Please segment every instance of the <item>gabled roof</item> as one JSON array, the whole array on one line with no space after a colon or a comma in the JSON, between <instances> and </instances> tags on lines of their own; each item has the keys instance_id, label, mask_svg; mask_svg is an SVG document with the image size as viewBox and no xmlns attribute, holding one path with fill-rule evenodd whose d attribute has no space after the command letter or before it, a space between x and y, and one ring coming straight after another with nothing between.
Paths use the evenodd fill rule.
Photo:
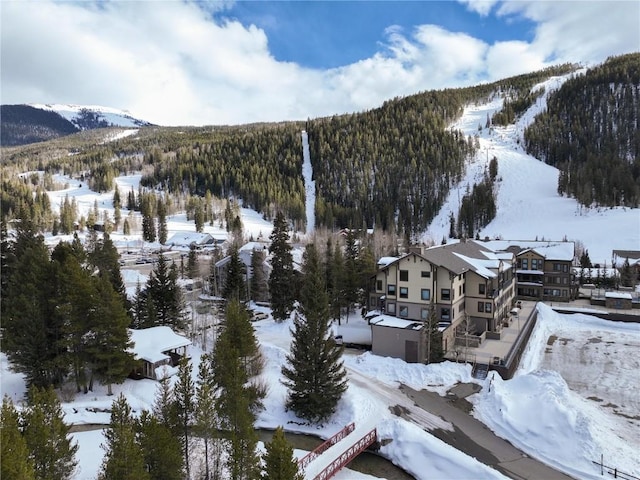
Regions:
<instances>
[{"instance_id":1,"label":"gabled roof","mask_svg":"<svg viewBox=\"0 0 640 480\"><path fill-rule=\"evenodd\" d=\"M468 271L472 271L485 278L493 278L497 275L488 269L500 269L500 265L510 265L510 262L506 263L492 251L479 243L467 241L465 242L458 242L445 245L435 246L425 250L423 256L432 263L445 268L451 271L455 274L460 274Z\"/></svg>"},{"instance_id":2,"label":"gabled roof","mask_svg":"<svg viewBox=\"0 0 640 480\"><path fill-rule=\"evenodd\" d=\"M130 329L131 339L134 343L132 350L136 358L142 359L151 363L156 363L170 357L162 353L172 350L190 345L192 342L187 338L177 334L169 327L165 326L160 326L137 330Z\"/></svg>"},{"instance_id":3,"label":"gabled roof","mask_svg":"<svg viewBox=\"0 0 640 480\"><path fill-rule=\"evenodd\" d=\"M640 250L613 250L613 255L619 257L623 259L629 259L630 263L633 263L633 260L640 260Z\"/></svg>"},{"instance_id":4,"label":"gabled roof","mask_svg":"<svg viewBox=\"0 0 640 480\"><path fill-rule=\"evenodd\" d=\"M574 260L575 250L575 246L574 242L568 241L547 241L513 240L491 240L487 241L474 241L474 243L481 244L494 251L502 251L515 250L517 256L527 251L533 251L547 260L570 261Z\"/></svg>"},{"instance_id":5,"label":"gabled roof","mask_svg":"<svg viewBox=\"0 0 640 480\"><path fill-rule=\"evenodd\" d=\"M192 244L199 245L204 245L208 243L212 243L214 239L212 235L207 233L194 232L186 231L175 232L167 241L166 244L169 245L188 246Z\"/></svg>"}]
</instances>

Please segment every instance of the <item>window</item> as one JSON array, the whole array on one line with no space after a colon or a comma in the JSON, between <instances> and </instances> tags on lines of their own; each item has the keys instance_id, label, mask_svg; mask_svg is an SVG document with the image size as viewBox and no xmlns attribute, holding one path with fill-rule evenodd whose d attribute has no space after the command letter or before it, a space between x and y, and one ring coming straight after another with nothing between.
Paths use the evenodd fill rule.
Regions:
<instances>
[{"instance_id":1,"label":"window","mask_svg":"<svg viewBox=\"0 0 640 480\"><path fill-rule=\"evenodd\" d=\"M522 268L523 270L527 270L528 268L528 259L524 258L522 260Z\"/></svg>"},{"instance_id":2,"label":"window","mask_svg":"<svg viewBox=\"0 0 640 480\"><path fill-rule=\"evenodd\" d=\"M421 300L425 301L429 301L430 299L430 289L421 289Z\"/></svg>"},{"instance_id":3,"label":"window","mask_svg":"<svg viewBox=\"0 0 640 480\"><path fill-rule=\"evenodd\" d=\"M396 288L395 284L390 284L388 285L387 294L391 296L395 296L396 294Z\"/></svg>"},{"instance_id":4,"label":"window","mask_svg":"<svg viewBox=\"0 0 640 480\"><path fill-rule=\"evenodd\" d=\"M400 298L408 298L408 287L400 287Z\"/></svg>"},{"instance_id":5,"label":"window","mask_svg":"<svg viewBox=\"0 0 640 480\"><path fill-rule=\"evenodd\" d=\"M484 302L478 302L478 312L480 313L484 313Z\"/></svg>"},{"instance_id":6,"label":"window","mask_svg":"<svg viewBox=\"0 0 640 480\"><path fill-rule=\"evenodd\" d=\"M561 264L559 263L554 263L553 266L553 270L556 271L561 271Z\"/></svg>"},{"instance_id":7,"label":"window","mask_svg":"<svg viewBox=\"0 0 640 480\"><path fill-rule=\"evenodd\" d=\"M444 300L450 300L451 296L450 295L450 289L441 289L441 299Z\"/></svg>"},{"instance_id":8,"label":"window","mask_svg":"<svg viewBox=\"0 0 640 480\"><path fill-rule=\"evenodd\" d=\"M399 273L399 280L404 282L408 281L408 271L406 270L400 270Z\"/></svg>"},{"instance_id":9,"label":"window","mask_svg":"<svg viewBox=\"0 0 640 480\"><path fill-rule=\"evenodd\" d=\"M408 306L400 306L399 309L399 316L402 317L408 317Z\"/></svg>"},{"instance_id":10,"label":"window","mask_svg":"<svg viewBox=\"0 0 640 480\"><path fill-rule=\"evenodd\" d=\"M562 267L562 271L565 273L569 272L568 271L568 266L567 264L563 264Z\"/></svg>"},{"instance_id":11,"label":"window","mask_svg":"<svg viewBox=\"0 0 640 480\"><path fill-rule=\"evenodd\" d=\"M394 315L396 311L396 304L394 303L391 303L387 304L387 312L390 314Z\"/></svg>"},{"instance_id":12,"label":"window","mask_svg":"<svg viewBox=\"0 0 640 480\"><path fill-rule=\"evenodd\" d=\"M485 312L487 313L491 313L492 311L492 303L490 302L486 302L485 305Z\"/></svg>"},{"instance_id":13,"label":"window","mask_svg":"<svg viewBox=\"0 0 640 480\"><path fill-rule=\"evenodd\" d=\"M376 291L382 291L382 280L377 280L376 283Z\"/></svg>"},{"instance_id":14,"label":"window","mask_svg":"<svg viewBox=\"0 0 640 480\"><path fill-rule=\"evenodd\" d=\"M459 294L461 297L462 293L462 285L460 285L459 288Z\"/></svg>"},{"instance_id":15,"label":"window","mask_svg":"<svg viewBox=\"0 0 640 480\"><path fill-rule=\"evenodd\" d=\"M538 264L539 260L537 259L532 259L531 262L531 270L536 270L540 269L541 265L539 266Z\"/></svg>"},{"instance_id":16,"label":"window","mask_svg":"<svg viewBox=\"0 0 640 480\"><path fill-rule=\"evenodd\" d=\"M421 278L430 278L431 274L431 272L429 271L421 271Z\"/></svg>"},{"instance_id":17,"label":"window","mask_svg":"<svg viewBox=\"0 0 640 480\"><path fill-rule=\"evenodd\" d=\"M442 308L441 311L441 319L444 320L450 320L450 309L448 308Z\"/></svg>"},{"instance_id":18,"label":"window","mask_svg":"<svg viewBox=\"0 0 640 480\"><path fill-rule=\"evenodd\" d=\"M486 291L486 285L482 283L480 284L479 285L479 294L481 295L485 295Z\"/></svg>"},{"instance_id":19,"label":"window","mask_svg":"<svg viewBox=\"0 0 640 480\"><path fill-rule=\"evenodd\" d=\"M425 308L421 309L421 319L423 320L427 320L429 315L429 310Z\"/></svg>"}]
</instances>

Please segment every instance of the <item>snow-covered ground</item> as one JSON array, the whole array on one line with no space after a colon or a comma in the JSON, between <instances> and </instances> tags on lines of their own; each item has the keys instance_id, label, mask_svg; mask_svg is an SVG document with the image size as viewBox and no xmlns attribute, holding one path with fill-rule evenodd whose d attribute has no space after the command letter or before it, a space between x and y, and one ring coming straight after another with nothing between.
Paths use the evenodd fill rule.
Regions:
<instances>
[{"instance_id":1,"label":"snow-covered ground","mask_svg":"<svg viewBox=\"0 0 640 480\"><path fill-rule=\"evenodd\" d=\"M538 304L539 318L518 371L512 380L504 381L492 372L491 389L486 388L470 398L474 405L473 414L501 437L505 438L528 454L573 476L582 479L600 478L600 469L591 463L604 457L605 463L631 475L640 476L640 402L637 396L637 388L640 383L640 360L637 355L640 344L640 325L636 323L611 322L584 314L558 314L545 304Z\"/></svg>"},{"instance_id":2,"label":"snow-covered ground","mask_svg":"<svg viewBox=\"0 0 640 480\"><path fill-rule=\"evenodd\" d=\"M491 375L481 384L482 390L468 399L474 404L473 415L526 453L578 478L600 478L600 470L591 462L603 455L606 464L640 477L639 405L635 393L640 382L637 351L640 344L639 325L603 321L584 315L560 315L541 304L539 320L517 375L507 382ZM280 369L289 350L291 322L276 323L269 319L254 323L266 362L263 376L270 389L256 426L270 429L282 424L287 430L329 437L351 422L377 428L379 437L387 440L380 453L418 478L505 478L500 474L427 433L432 428L451 429L445 421L416 407L397 388L401 382L415 389L429 389L443 394L458 382L473 382L470 367L448 362L428 366L351 352L343 357L349 373L349 387L334 417L324 426L301 425L291 412L284 411L285 388L281 383ZM449 232L449 211L457 212L458 194L482 175L489 159L496 155L499 167L498 215L480 234L509 239L567 239L583 241L593 262L610 260L612 249L637 249L640 244L639 211L619 208L602 210L579 208L574 200L559 197L556 192L557 170L523 153L518 142L526 123L545 105L541 98L515 127L482 129L479 139L482 150L468 167L467 176L453 192L427 234L437 243ZM112 398L101 387L86 395L62 394L66 421L76 424L108 424ZM112 192L98 195L90 191L85 183L59 177L69 188L49 193L53 207L57 209L66 194L76 199L80 213L86 215L97 200L99 209L113 217ZM73 433L80 446L77 480L94 479L102 456L100 431ZM136 412L152 407L156 386L151 380L129 381L114 388L116 394L123 392ZM489 114L500 107L500 98L488 104L469 107L455 127L474 136ZM22 377L11 372L3 354L0 390L18 402L25 395ZM243 229L247 236L268 238L273 227L256 212L242 208ZM335 330L347 340L371 336L367 324L357 315ZM180 214L168 218L169 236L178 231L195 231L194 224ZM114 233L110 236L118 246L152 247L141 242L139 230L130 236ZM140 174L117 178L121 196L138 189ZM388 406L398 404L410 411L409 420L393 416ZM225 236L226 232L218 226L205 225L205 232ZM371 478L347 471L336 478L349 479ZM193 345L190 356L197 362L202 349ZM51 245L71 236L47 237ZM126 272L128 283L145 279ZM563 79L554 79L546 84L549 88ZM305 170L305 187L308 179L311 172ZM565 344L581 348L563 348Z\"/></svg>"},{"instance_id":3,"label":"snow-covered ground","mask_svg":"<svg viewBox=\"0 0 640 480\"><path fill-rule=\"evenodd\" d=\"M586 479L600 478L599 468L591 462L603 455L606 463L632 475L640 475L640 460L636 453L640 449L638 400L634 393L639 383L640 361L636 355L640 340L639 325L605 321L586 315L562 315L539 303L539 320L517 373L513 380L505 381L492 374L481 383L482 391L468 398L474 405L473 414L495 432L528 454L577 478ZM257 427L272 428L282 424L287 430L328 438L350 422L376 429L381 440L391 440L382 447L380 453L419 479L466 478L505 478L499 473L449 446L427 432L433 428L452 429L447 422L415 406L397 387L403 383L415 389L428 389L442 394L459 382L472 382L469 366L447 362L435 365L408 364L398 359L378 357L370 353L348 354L344 357L349 376L349 387L335 415L324 426L304 425L291 413L284 410L285 391L280 370L288 352L291 322L276 323L270 318L256 323L256 332L266 361L263 378L269 387L264 409L257 419ZM108 410L114 397L108 397L104 388L99 387L94 391L63 402L66 421L76 424L106 424L109 420ZM95 478L103 451L97 446L102 442L101 431L73 433L80 446L77 480ZM150 380L128 381L114 388L115 394L123 392L136 412L152 407L157 384ZM3 354L1 383L2 391L18 402L25 392L21 376L10 372ZM592 346L585 361L584 349L573 349L562 352L561 342L577 342L594 338L602 339L586 344ZM357 328L367 329L366 321L351 319L351 332L335 327L349 340ZM410 412L407 420L395 416L388 408L398 404ZM336 478L349 479L369 478L347 470ZM202 350L192 346L190 353L196 364Z\"/></svg>"},{"instance_id":4,"label":"snow-covered ground","mask_svg":"<svg viewBox=\"0 0 640 480\"><path fill-rule=\"evenodd\" d=\"M524 130L533 120L535 116L546 108L546 95L561 85L569 76L552 78L534 87L533 91L543 86L546 92L515 124L504 127L485 128L487 118L501 108L503 99L498 97L488 103L466 107L463 116L450 128L459 130L472 137L478 135L480 149L471 163L467 166L466 175L458 185L453 187L445 203L425 234L423 239L438 244L449 234L449 217L451 212L457 217L461 200L467 188L480 181L491 159L495 156L498 161L497 217L486 227L479 232L481 239L485 237L518 240L560 240L564 239L581 241L588 250L592 263L611 263L612 249L637 250L640 246L640 210L621 207L611 208L583 208L573 199L559 196L557 190L558 170L525 153L522 147Z\"/></svg>"}]
</instances>

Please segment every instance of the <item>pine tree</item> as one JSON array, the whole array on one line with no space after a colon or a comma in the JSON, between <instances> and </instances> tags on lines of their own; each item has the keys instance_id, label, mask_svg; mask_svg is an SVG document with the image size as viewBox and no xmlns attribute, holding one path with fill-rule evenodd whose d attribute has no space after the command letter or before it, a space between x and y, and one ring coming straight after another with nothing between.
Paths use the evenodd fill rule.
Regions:
<instances>
[{"instance_id":1,"label":"pine tree","mask_svg":"<svg viewBox=\"0 0 640 480\"><path fill-rule=\"evenodd\" d=\"M273 316L276 321L285 321L293 310L294 300L292 293L294 276L293 271L293 260L291 252L291 246L289 242L288 225L282 212L278 212L274 221L274 228L270 237L271 243L269 250L272 256L271 262L272 270L269 279L269 289Z\"/></svg>"},{"instance_id":2,"label":"pine tree","mask_svg":"<svg viewBox=\"0 0 640 480\"><path fill-rule=\"evenodd\" d=\"M151 305L156 316L155 325L164 326L170 326L175 329L179 330L183 329L185 325L184 308L184 298L180 287L177 282L178 278L177 268L173 263L170 267L166 258L163 254L160 254L155 267L151 274L147 283L147 305Z\"/></svg>"},{"instance_id":3,"label":"pine tree","mask_svg":"<svg viewBox=\"0 0 640 480\"><path fill-rule=\"evenodd\" d=\"M149 480L150 476L145 467L143 451L136 439L135 422L131 413L131 408L124 396L121 393L112 405L111 418L109 428L104 431L105 443L101 445L105 453L98 480Z\"/></svg>"},{"instance_id":4,"label":"pine tree","mask_svg":"<svg viewBox=\"0 0 640 480\"><path fill-rule=\"evenodd\" d=\"M254 426L255 416L252 411L251 400L252 394L245 385L246 381L246 375L237 350L231 343L229 336L220 336L216 344L215 353L214 374L219 390L217 406L221 422L221 427L226 430L229 444L225 465L231 479L236 480L249 480L259 478L260 464L256 449L257 445L257 436Z\"/></svg>"},{"instance_id":5,"label":"pine tree","mask_svg":"<svg viewBox=\"0 0 640 480\"><path fill-rule=\"evenodd\" d=\"M190 427L193 422L196 407L195 402L195 387L192 376L192 366L187 358L183 357L180 361L178 369L177 380L173 388L176 415L178 425L180 430L179 434L181 441L181 445L184 458L184 465L186 473L186 477L190 479L190 446L191 442L190 431Z\"/></svg>"},{"instance_id":6,"label":"pine tree","mask_svg":"<svg viewBox=\"0 0 640 480\"><path fill-rule=\"evenodd\" d=\"M131 371L134 364L134 357L130 350L132 346L128 329L130 319L119 297L106 277L95 278L97 296L94 309L89 312L90 322L90 329L87 333L87 353L93 372L97 378L107 385L108 395L112 395L112 383L121 384Z\"/></svg>"},{"instance_id":7,"label":"pine tree","mask_svg":"<svg viewBox=\"0 0 640 480\"><path fill-rule=\"evenodd\" d=\"M435 306L432 299L429 310L428 317L424 320L422 329L425 346L425 363L439 362L443 360L444 356L442 345L442 334L439 330Z\"/></svg>"},{"instance_id":8,"label":"pine tree","mask_svg":"<svg viewBox=\"0 0 640 480\"><path fill-rule=\"evenodd\" d=\"M187 274L190 279L194 279L199 277L199 273L197 259L196 250L194 245L191 245L189 249L187 267Z\"/></svg>"},{"instance_id":9,"label":"pine tree","mask_svg":"<svg viewBox=\"0 0 640 480\"><path fill-rule=\"evenodd\" d=\"M354 229L349 229L347 234L346 241L344 259L344 286L343 290L347 308L347 318L354 305L358 300L358 288L359 282L357 261L358 263L359 250Z\"/></svg>"},{"instance_id":10,"label":"pine tree","mask_svg":"<svg viewBox=\"0 0 640 480\"><path fill-rule=\"evenodd\" d=\"M31 457L28 449L27 444L20 427L20 417L15 407L9 398L5 396L2 403L2 409L0 413L0 478L4 479L35 480L35 473Z\"/></svg>"},{"instance_id":11,"label":"pine tree","mask_svg":"<svg viewBox=\"0 0 640 480\"><path fill-rule=\"evenodd\" d=\"M299 470L297 461L293 454L293 448L286 439L283 428L279 426L275 431L271 441L265 444L266 453L263 458L265 465L262 480L303 480L304 476Z\"/></svg>"},{"instance_id":12,"label":"pine tree","mask_svg":"<svg viewBox=\"0 0 640 480\"><path fill-rule=\"evenodd\" d=\"M77 463L75 456L78 448L77 444L73 444L69 434L69 426L64 423L64 415L57 397L52 388L42 389L33 386L29 392L29 398L28 405L23 414L24 437L30 453L30 458L33 463L36 478L44 480L59 480L71 478L75 470Z\"/></svg>"},{"instance_id":13,"label":"pine tree","mask_svg":"<svg viewBox=\"0 0 640 480\"><path fill-rule=\"evenodd\" d=\"M281 370L286 379L283 383L289 388L289 394L286 406L300 417L313 422L323 422L333 414L342 395L347 389L346 371L340 358L343 349L336 346L330 330L329 307L318 255L314 244L306 246L304 255L303 278L299 310L294 320L293 338L290 353L287 357L287 363Z\"/></svg>"},{"instance_id":14,"label":"pine tree","mask_svg":"<svg viewBox=\"0 0 640 480\"><path fill-rule=\"evenodd\" d=\"M251 268L252 274L250 286L250 298L255 302L265 302L268 298L268 282L264 265L264 252L259 250L254 249L251 258Z\"/></svg>"},{"instance_id":15,"label":"pine tree","mask_svg":"<svg viewBox=\"0 0 640 480\"><path fill-rule=\"evenodd\" d=\"M27 384L43 387L61 382L66 372L64 361L65 351L61 341L62 335L62 325L58 323L59 318L53 314L56 308L55 299L56 285L49 260L49 253L42 236L37 234L30 222L21 222L18 226L6 258L7 271L3 271L4 293L2 304L3 349L7 354L15 370L26 375ZM10 298L11 302L3 301Z\"/></svg>"},{"instance_id":16,"label":"pine tree","mask_svg":"<svg viewBox=\"0 0 640 480\"><path fill-rule=\"evenodd\" d=\"M136 424L137 440L142 451L145 466L151 480L180 480L184 479L183 464L183 456L179 438L175 436L170 428L162 423L154 415L144 410Z\"/></svg>"},{"instance_id":17,"label":"pine tree","mask_svg":"<svg viewBox=\"0 0 640 480\"><path fill-rule=\"evenodd\" d=\"M166 206L163 199L159 198L157 202L158 226L158 240L161 245L165 245L168 237L168 232Z\"/></svg>"},{"instance_id":18,"label":"pine tree","mask_svg":"<svg viewBox=\"0 0 640 480\"><path fill-rule=\"evenodd\" d=\"M226 273L225 284L223 292L223 297L228 300L244 301L246 297L246 288L245 275L244 271L245 267L240 258L238 250L235 247L231 249L229 261L226 268Z\"/></svg>"},{"instance_id":19,"label":"pine tree","mask_svg":"<svg viewBox=\"0 0 640 480\"><path fill-rule=\"evenodd\" d=\"M222 448L222 441L219 437L220 422L216 406L216 388L211 355L204 354L201 358L196 385L196 408L194 418L194 432L204 442L204 479L220 478L221 474Z\"/></svg>"}]
</instances>

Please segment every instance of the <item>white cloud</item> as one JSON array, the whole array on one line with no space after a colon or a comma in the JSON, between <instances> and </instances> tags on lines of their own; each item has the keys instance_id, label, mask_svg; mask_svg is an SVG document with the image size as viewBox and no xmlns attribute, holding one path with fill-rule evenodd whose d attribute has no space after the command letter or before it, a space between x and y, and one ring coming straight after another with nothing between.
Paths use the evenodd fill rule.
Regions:
<instances>
[{"instance_id":1,"label":"white cloud","mask_svg":"<svg viewBox=\"0 0 640 480\"><path fill-rule=\"evenodd\" d=\"M639 2L507 2L496 6L494 2L467 2L469 9L485 16L495 12L507 20L513 16L524 16L537 24L533 42L512 41L489 44L464 32L451 32L435 25L418 25L409 32L390 25L376 54L349 65L322 71L276 60L270 52L268 38L262 29L230 20L215 20L199 4L173 1L160 2L60 3L43 0L38 2L2 2L1 31L1 103L60 103L97 104L130 110L132 114L162 125L223 124L309 118L372 108L393 97L430 89L467 85L542 68L552 61L599 61L613 54L640 49L637 25L640 6Z\"/></svg>"},{"instance_id":2,"label":"white cloud","mask_svg":"<svg viewBox=\"0 0 640 480\"><path fill-rule=\"evenodd\" d=\"M499 0L458 0L462 3L467 5L467 9L473 12L475 12L482 16L487 16L491 11L493 7L497 4Z\"/></svg>"}]
</instances>

